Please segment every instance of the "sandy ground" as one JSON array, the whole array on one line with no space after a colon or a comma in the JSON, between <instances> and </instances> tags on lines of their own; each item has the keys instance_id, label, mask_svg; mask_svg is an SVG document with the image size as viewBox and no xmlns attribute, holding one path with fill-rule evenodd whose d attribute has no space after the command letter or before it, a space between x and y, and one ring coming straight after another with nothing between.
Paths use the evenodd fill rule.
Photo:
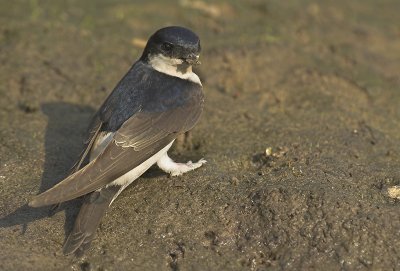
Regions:
<instances>
[{"instance_id":1,"label":"sandy ground","mask_svg":"<svg viewBox=\"0 0 400 271\"><path fill-rule=\"evenodd\" d=\"M0 1L0 270L321 270L400 270L400 200L389 197L387 189L400 184L400 52L399 1L343 1L223 1L211 4L200 1L70 1ZM204 167L181 177L171 178L155 168L122 193L106 214L91 248L83 258L65 257L60 250L79 207L79 199L63 204L59 212L49 218L49 208L31 209L25 204L32 196L52 186L65 176L81 149L82 137L91 116L115 85L141 53L143 41L157 29L167 25L182 25L192 28L202 39L202 65L197 71L203 82L206 95L206 108L200 124L194 129L192 147L174 151L173 156L177 161L205 158L209 161Z\"/></svg>"}]
</instances>

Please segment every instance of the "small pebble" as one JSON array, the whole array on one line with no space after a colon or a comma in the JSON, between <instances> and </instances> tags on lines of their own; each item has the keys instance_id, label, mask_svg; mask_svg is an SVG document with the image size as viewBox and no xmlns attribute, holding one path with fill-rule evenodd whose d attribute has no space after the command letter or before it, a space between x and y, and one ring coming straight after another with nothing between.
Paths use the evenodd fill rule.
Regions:
<instances>
[{"instance_id":1,"label":"small pebble","mask_svg":"<svg viewBox=\"0 0 400 271\"><path fill-rule=\"evenodd\" d=\"M400 199L400 185L396 185L398 186L394 186L390 187L387 189L388 195L390 198L399 199Z\"/></svg>"}]
</instances>

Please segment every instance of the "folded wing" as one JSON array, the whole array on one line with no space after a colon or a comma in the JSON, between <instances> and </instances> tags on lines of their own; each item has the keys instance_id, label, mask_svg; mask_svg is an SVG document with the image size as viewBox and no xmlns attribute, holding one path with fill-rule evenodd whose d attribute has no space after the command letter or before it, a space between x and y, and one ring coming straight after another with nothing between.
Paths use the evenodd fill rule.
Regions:
<instances>
[{"instance_id":1,"label":"folded wing","mask_svg":"<svg viewBox=\"0 0 400 271\"><path fill-rule=\"evenodd\" d=\"M178 134L190 130L197 122L200 116L202 109L202 101L195 101L198 96L194 96L195 100L190 101L184 105L162 112L141 112L137 113L125 122L115 134L113 139L99 156L81 169L74 173L52 188L34 198L28 205L36 207L53 204L70 200L96 190L107 185L113 181L141 164L163 148L176 138Z\"/></svg>"}]
</instances>

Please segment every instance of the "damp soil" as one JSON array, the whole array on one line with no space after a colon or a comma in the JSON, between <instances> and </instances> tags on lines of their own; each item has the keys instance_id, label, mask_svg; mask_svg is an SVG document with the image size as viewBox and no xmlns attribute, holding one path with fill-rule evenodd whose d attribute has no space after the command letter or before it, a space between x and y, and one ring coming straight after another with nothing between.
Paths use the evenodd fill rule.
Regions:
<instances>
[{"instance_id":1,"label":"damp soil","mask_svg":"<svg viewBox=\"0 0 400 271\"><path fill-rule=\"evenodd\" d=\"M182 1L46 1L0 1L0 270L400 270L400 201L389 196L388 189L400 184L400 32L398 17L400 2L395 0L335 1ZM191 144L182 144L171 153L176 161L196 160L204 157L208 162L204 167L180 177L169 177L154 167L122 193L105 215L90 249L82 258L62 256L62 245L79 209L79 200L65 203L51 216L49 208L30 209L25 203L34 195L49 188L65 177L81 149L83 136L91 116L130 66L140 55L144 41L157 29L167 25L184 25L198 33L202 41L202 65L196 69L204 85L206 105L201 121L191 134Z\"/></svg>"}]
</instances>

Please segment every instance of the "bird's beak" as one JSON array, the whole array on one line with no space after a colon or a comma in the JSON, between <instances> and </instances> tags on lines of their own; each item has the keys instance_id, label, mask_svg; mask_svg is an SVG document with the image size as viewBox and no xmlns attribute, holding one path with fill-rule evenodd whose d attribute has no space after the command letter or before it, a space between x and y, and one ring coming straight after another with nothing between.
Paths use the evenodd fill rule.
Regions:
<instances>
[{"instance_id":1,"label":"bird's beak","mask_svg":"<svg viewBox=\"0 0 400 271\"><path fill-rule=\"evenodd\" d=\"M191 54L183 60L185 61L185 62L191 65L199 65L202 63L199 60L199 55Z\"/></svg>"}]
</instances>

